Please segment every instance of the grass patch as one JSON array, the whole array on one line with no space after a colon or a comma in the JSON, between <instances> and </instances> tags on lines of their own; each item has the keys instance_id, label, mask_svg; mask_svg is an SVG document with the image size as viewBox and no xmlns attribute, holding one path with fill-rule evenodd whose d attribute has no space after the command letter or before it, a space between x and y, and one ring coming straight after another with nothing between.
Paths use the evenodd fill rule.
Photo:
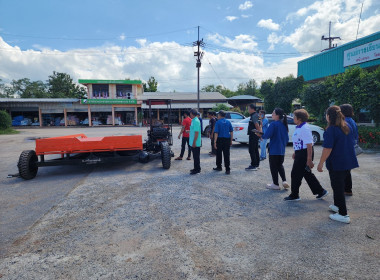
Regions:
<instances>
[{"instance_id":1,"label":"grass patch","mask_svg":"<svg viewBox=\"0 0 380 280\"><path fill-rule=\"evenodd\" d=\"M0 129L0 135L16 134L20 133L20 132L12 128L8 128L6 129Z\"/></svg>"}]
</instances>

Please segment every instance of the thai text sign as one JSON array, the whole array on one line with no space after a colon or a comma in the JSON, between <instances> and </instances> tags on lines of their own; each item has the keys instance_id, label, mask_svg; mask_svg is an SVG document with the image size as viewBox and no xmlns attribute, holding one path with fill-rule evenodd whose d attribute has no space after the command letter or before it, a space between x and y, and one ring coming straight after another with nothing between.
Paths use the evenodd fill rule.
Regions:
<instances>
[{"instance_id":1,"label":"thai text sign","mask_svg":"<svg viewBox=\"0 0 380 280\"><path fill-rule=\"evenodd\" d=\"M137 104L137 100L135 99L81 99L80 102L82 104L89 104L93 105L100 104L122 104Z\"/></svg>"},{"instance_id":2,"label":"thai text sign","mask_svg":"<svg viewBox=\"0 0 380 280\"><path fill-rule=\"evenodd\" d=\"M375 41L344 51L344 67L357 64L362 63L380 58L380 39Z\"/></svg>"}]
</instances>

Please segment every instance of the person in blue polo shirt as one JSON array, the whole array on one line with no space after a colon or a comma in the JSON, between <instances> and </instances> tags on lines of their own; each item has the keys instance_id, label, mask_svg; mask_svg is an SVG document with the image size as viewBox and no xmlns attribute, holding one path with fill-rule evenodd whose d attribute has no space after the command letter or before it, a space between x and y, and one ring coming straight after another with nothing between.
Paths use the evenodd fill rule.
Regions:
<instances>
[{"instance_id":1,"label":"person in blue polo shirt","mask_svg":"<svg viewBox=\"0 0 380 280\"><path fill-rule=\"evenodd\" d=\"M272 118L274 121L269 126L265 133L260 132L256 130L256 135L261 136L262 139L270 139L269 148L269 162L273 183L271 184L267 184L266 188L274 190L280 190L278 179L278 175L280 175L282 182L282 186L285 188L289 188L289 185L286 181L285 171L283 165L285 152L285 148L289 140L288 131L287 117L283 109L279 108L275 108L272 114Z\"/></svg>"},{"instance_id":2,"label":"person in blue polo shirt","mask_svg":"<svg viewBox=\"0 0 380 280\"><path fill-rule=\"evenodd\" d=\"M345 180L351 169L359 167L357 159L355 154L354 143L355 142L353 130L345 121L345 118L338 106L330 106L326 112L326 118L328 126L324 134L323 150L317 170L322 173L323 169L323 165L325 161L327 170L328 168L331 185L333 191L334 205L330 205L329 209L336 213L330 215L330 219L345 223L350 223L350 218L347 212L345 197Z\"/></svg>"},{"instance_id":3,"label":"person in blue polo shirt","mask_svg":"<svg viewBox=\"0 0 380 280\"><path fill-rule=\"evenodd\" d=\"M223 154L226 171L226 174L230 174L230 146L232 145L233 137L233 129L230 121L225 119L226 114L222 109L218 114L218 120L215 125L214 134L214 146L216 150L216 163L217 167L212 170L218 171L222 171L222 154Z\"/></svg>"}]
</instances>

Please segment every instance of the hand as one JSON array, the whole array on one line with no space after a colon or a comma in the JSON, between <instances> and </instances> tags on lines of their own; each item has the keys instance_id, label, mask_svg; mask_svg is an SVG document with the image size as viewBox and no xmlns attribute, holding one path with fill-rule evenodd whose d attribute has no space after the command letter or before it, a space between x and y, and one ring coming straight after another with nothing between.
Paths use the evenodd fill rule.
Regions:
<instances>
[{"instance_id":1,"label":"hand","mask_svg":"<svg viewBox=\"0 0 380 280\"><path fill-rule=\"evenodd\" d=\"M323 163L319 163L317 169L319 172L323 172Z\"/></svg>"},{"instance_id":2,"label":"hand","mask_svg":"<svg viewBox=\"0 0 380 280\"><path fill-rule=\"evenodd\" d=\"M180 139L180 135L178 135L178 139Z\"/></svg>"},{"instance_id":3,"label":"hand","mask_svg":"<svg viewBox=\"0 0 380 280\"><path fill-rule=\"evenodd\" d=\"M295 157L295 153L292 154L292 158L294 161Z\"/></svg>"},{"instance_id":4,"label":"hand","mask_svg":"<svg viewBox=\"0 0 380 280\"><path fill-rule=\"evenodd\" d=\"M312 160L308 160L307 163L307 167L308 165L311 170L314 166L314 164Z\"/></svg>"},{"instance_id":5,"label":"hand","mask_svg":"<svg viewBox=\"0 0 380 280\"><path fill-rule=\"evenodd\" d=\"M230 145L231 147L233 143L233 142L231 140Z\"/></svg>"},{"instance_id":6,"label":"hand","mask_svg":"<svg viewBox=\"0 0 380 280\"><path fill-rule=\"evenodd\" d=\"M192 147L195 148L196 148L196 144L197 143L193 142Z\"/></svg>"},{"instance_id":7,"label":"hand","mask_svg":"<svg viewBox=\"0 0 380 280\"><path fill-rule=\"evenodd\" d=\"M217 148L217 146L215 142L214 147L216 150Z\"/></svg>"}]
</instances>

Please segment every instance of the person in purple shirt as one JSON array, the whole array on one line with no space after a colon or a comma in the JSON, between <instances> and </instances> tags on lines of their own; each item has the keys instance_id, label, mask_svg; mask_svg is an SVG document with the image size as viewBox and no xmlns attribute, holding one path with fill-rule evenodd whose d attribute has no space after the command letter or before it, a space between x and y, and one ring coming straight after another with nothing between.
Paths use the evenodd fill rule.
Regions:
<instances>
[{"instance_id":1,"label":"person in purple shirt","mask_svg":"<svg viewBox=\"0 0 380 280\"><path fill-rule=\"evenodd\" d=\"M349 104L342 104L344 105L340 105L340 110L341 108L342 113L345 117L345 120L352 129L354 136L355 141L354 146L358 143L358 138L359 138L357 126L355 122L352 118L354 114L353 109L353 107ZM352 180L351 173L350 171L345 179L345 195L349 196L353 196L352 189Z\"/></svg>"},{"instance_id":2,"label":"person in purple shirt","mask_svg":"<svg viewBox=\"0 0 380 280\"><path fill-rule=\"evenodd\" d=\"M336 213L330 215L330 219L345 223L350 223L350 218L347 212L345 197L344 193L345 187L345 179L352 168L353 169L359 167L354 148L354 136L352 128L345 122L345 118L338 106L330 106L326 112L326 118L328 126L324 134L323 150L317 170L323 173L323 165L325 161L327 170L328 168L331 185L333 191L334 205L330 205L329 209Z\"/></svg>"}]
</instances>

